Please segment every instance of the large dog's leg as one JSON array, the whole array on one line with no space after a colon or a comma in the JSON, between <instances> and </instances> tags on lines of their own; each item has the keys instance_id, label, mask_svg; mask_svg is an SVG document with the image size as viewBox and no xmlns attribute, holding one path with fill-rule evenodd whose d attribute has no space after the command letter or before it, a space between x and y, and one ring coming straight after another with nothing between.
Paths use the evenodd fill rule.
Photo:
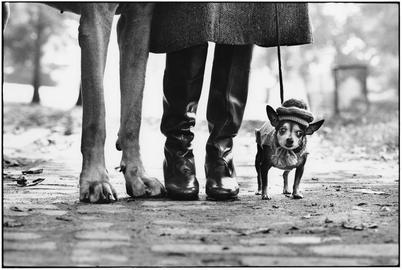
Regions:
<instances>
[{"instance_id":1,"label":"large dog's leg","mask_svg":"<svg viewBox=\"0 0 402 270\"><path fill-rule=\"evenodd\" d=\"M81 57L83 108L82 135L81 150L83 157L82 171L80 177L80 200L91 202L109 202L116 199L116 194L114 189L109 182L107 171L105 167L104 146L106 134L105 127L105 109L103 89L103 79L108 45L113 17L117 8L117 4L103 3L83 3L81 6L81 16L79 30L79 42L81 49Z\"/></svg>"},{"instance_id":2,"label":"large dog's leg","mask_svg":"<svg viewBox=\"0 0 402 270\"><path fill-rule=\"evenodd\" d=\"M128 194L133 197L148 196L159 196L164 194L165 190L163 186L157 179L146 176L140 155L139 136L141 121L141 117L143 92L145 81L145 73L149 50L149 40L151 23L154 3L130 3L122 12L117 28L120 53L120 70L121 104L121 120L118 140L116 144L117 148L123 151L121 163L121 169L124 174L126 182L126 189Z\"/></svg>"}]
</instances>

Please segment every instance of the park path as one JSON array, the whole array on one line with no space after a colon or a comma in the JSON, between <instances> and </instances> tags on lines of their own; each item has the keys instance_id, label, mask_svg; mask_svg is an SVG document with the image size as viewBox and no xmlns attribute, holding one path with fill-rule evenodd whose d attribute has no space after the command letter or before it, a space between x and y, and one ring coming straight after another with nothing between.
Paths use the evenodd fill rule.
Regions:
<instances>
[{"instance_id":1,"label":"park path","mask_svg":"<svg viewBox=\"0 0 402 270\"><path fill-rule=\"evenodd\" d=\"M69 131L56 126L41 128L10 129L6 121L3 144L5 161L9 162L3 169L3 266L256 266L344 266L399 265L399 181L397 161L382 159L377 160L355 157L344 159L334 158L334 153L341 150L315 136L311 141L312 151L301 186L305 199L294 200L281 194L281 171L270 170L272 201L263 201L254 194L256 187L253 163L255 148L252 131L243 129L236 140L235 161L241 190L238 200L222 202L205 200L205 179L202 172L203 150L207 132L204 126L196 128L195 152L197 157L197 167L201 188L201 195L198 201L174 201L166 199L131 199L125 193L123 176L113 167L118 164L119 153L112 148L113 133L107 142L108 167L112 183L116 188L120 198L118 202L106 205L92 205L78 202L78 180L81 159L79 151L79 127L66 121ZM149 173L162 179L162 138L159 134L158 121L144 121L142 129L147 138L142 144L143 157ZM39 185L27 187L19 187L14 180L23 170L34 167L44 169L41 174L26 177L29 179L46 178ZM80 112L72 112L74 119Z\"/></svg>"}]
</instances>

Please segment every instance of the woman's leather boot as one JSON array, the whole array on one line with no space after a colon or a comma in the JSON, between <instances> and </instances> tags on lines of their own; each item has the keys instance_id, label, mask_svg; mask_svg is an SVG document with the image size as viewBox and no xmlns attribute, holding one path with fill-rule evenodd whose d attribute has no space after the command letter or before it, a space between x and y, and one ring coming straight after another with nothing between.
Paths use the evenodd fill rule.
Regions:
<instances>
[{"instance_id":1,"label":"woman's leather boot","mask_svg":"<svg viewBox=\"0 0 402 270\"><path fill-rule=\"evenodd\" d=\"M206 192L208 196L213 199L220 200L235 198L239 192L239 187L237 182L232 153L233 139L236 136L241 124L247 99L249 74L252 51L252 45L237 46L235 45L222 45L216 44L215 51L210 90L207 109L207 118L210 135L206 147L206 159L205 163L206 181Z\"/></svg>"},{"instance_id":2,"label":"woman's leather boot","mask_svg":"<svg viewBox=\"0 0 402 270\"><path fill-rule=\"evenodd\" d=\"M164 95L163 106L164 111L161 124L161 131L166 136L165 149L164 147L165 159L163 165L165 184L169 198L181 200L191 200L198 199L199 185L197 181L193 154L191 145L194 135L191 130L194 126L198 102L201 94L208 43L195 46L167 54L163 86Z\"/></svg>"}]
</instances>

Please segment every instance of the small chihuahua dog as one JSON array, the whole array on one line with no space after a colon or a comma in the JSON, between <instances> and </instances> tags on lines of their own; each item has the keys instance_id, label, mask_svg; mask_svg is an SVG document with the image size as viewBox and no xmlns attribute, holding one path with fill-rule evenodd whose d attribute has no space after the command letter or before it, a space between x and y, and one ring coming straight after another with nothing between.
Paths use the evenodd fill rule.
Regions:
<instances>
[{"instance_id":1,"label":"small chihuahua dog","mask_svg":"<svg viewBox=\"0 0 402 270\"><path fill-rule=\"evenodd\" d=\"M255 160L255 165L257 173L258 185L258 190L255 195L262 195L262 200L270 200L271 198L267 192L268 184L268 172L271 166L284 170L283 177L284 183L283 194L291 194L288 188L288 175L291 170L296 168L295 176L292 195L294 199L302 199L303 195L299 191L299 186L303 173L308 153L306 149L307 140L305 135L311 135L322 126L324 120L311 123L314 119L312 113L307 110L307 105L303 100L289 99L282 104L276 111L268 105L266 107L267 114L270 121L265 123L261 128L256 130L257 152Z\"/></svg>"}]
</instances>

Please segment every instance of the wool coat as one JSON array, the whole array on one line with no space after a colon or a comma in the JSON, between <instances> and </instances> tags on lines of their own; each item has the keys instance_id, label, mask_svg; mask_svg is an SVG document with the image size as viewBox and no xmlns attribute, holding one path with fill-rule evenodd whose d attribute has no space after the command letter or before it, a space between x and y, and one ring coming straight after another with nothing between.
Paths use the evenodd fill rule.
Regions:
<instances>
[{"instance_id":1,"label":"wool coat","mask_svg":"<svg viewBox=\"0 0 402 270\"><path fill-rule=\"evenodd\" d=\"M174 3L158 3L155 8L153 17L150 47L150 51L156 53L165 53L179 50L209 41L221 44L241 45L254 44L266 47L277 46L276 12L275 5L277 5L281 45L297 45L311 43L312 37L308 13L308 3L251 3L247 2L239 3L207 3L176 2Z\"/></svg>"}]
</instances>

